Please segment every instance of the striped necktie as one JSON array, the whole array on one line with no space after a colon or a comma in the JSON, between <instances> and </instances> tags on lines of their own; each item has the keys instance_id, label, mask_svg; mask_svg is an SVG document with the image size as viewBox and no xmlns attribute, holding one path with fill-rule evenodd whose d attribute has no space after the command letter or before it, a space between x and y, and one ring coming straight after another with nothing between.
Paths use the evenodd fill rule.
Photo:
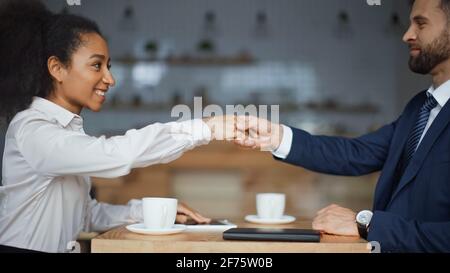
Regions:
<instances>
[{"instance_id":1,"label":"striped necktie","mask_svg":"<svg viewBox=\"0 0 450 273\"><path fill-rule=\"evenodd\" d=\"M437 106L437 101L431 94L427 99L424 104L421 108L416 122L414 127L409 136L407 142L404 157L405 155L404 169L408 166L410 161L417 149L418 145L428 121L431 110Z\"/></svg>"}]
</instances>

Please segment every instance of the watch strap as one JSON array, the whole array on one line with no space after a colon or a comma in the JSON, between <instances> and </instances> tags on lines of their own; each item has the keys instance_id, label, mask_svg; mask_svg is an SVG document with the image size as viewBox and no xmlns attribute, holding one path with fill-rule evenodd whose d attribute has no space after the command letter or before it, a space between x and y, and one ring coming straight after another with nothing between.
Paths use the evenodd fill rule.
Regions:
<instances>
[{"instance_id":1,"label":"watch strap","mask_svg":"<svg viewBox=\"0 0 450 273\"><path fill-rule=\"evenodd\" d=\"M366 241L367 239L368 235L368 231L367 229L369 228L365 225L361 224L357 222L358 231L361 238L365 239Z\"/></svg>"}]
</instances>

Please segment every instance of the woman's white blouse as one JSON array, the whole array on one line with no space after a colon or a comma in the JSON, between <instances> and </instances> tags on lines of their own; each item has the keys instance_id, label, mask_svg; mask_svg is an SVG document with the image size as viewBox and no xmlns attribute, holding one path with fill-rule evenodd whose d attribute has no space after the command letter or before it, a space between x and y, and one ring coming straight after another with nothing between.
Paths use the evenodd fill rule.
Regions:
<instances>
[{"instance_id":1,"label":"woman's white blouse","mask_svg":"<svg viewBox=\"0 0 450 273\"><path fill-rule=\"evenodd\" d=\"M201 120L193 120L182 122L172 122L164 124L156 123L140 129L128 130L125 135L108 138L87 136L83 129L83 121L81 117L43 98L35 97L30 107L16 115L10 123L7 131L3 161L2 184L0 188L0 244L4 245L49 252L65 252L69 242L76 240L80 231L103 231L127 223L142 221L142 208L140 200L132 200L125 206L104 204L90 198L90 176L108 178L122 176L128 174L132 168L143 167L154 164L170 162L181 156L183 152L210 141L211 133L207 125Z\"/></svg>"}]
</instances>

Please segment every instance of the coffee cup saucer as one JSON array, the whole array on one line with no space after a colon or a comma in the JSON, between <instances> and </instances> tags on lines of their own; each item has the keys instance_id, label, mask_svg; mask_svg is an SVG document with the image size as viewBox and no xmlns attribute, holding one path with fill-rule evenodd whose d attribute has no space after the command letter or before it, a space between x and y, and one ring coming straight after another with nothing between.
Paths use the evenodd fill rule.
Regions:
<instances>
[{"instance_id":1,"label":"coffee cup saucer","mask_svg":"<svg viewBox=\"0 0 450 273\"><path fill-rule=\"evenodd\" d=\"M145 228L145 227L144 223L135 223L137 224L133 224L126 226L126 229L132 232L141 234L152 235L164 235L180 233L186 229L186 225L178 224L173 225L171 228L165 228L153 229Z\"/></svg>"},{"instance_id":2,"label":"coffee cup saucer","mask_svg":"<svg viewBox=\"0 0 450 273\"><path fill-rule=\"evenodd\" d=\"M256 215L247 215L245 218L245 220L252 223L261 224L286 224L294 222L296 219L295 217L287 215L284 215L280 218L261 218Z\"/></svg>"}]
</instances>

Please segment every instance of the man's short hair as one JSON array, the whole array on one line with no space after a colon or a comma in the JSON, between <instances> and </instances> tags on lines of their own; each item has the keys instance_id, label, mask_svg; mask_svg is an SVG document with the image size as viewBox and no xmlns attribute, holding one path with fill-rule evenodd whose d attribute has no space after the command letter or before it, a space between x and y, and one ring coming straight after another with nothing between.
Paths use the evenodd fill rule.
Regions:
<instances>
[{"instance_id":1,"label":"man's short hair","mask_svg":"<svg viewBox=\"0 0 450 273\"><path fill-rule=\"evenodd\" d=\"M450 0L441 0L440 6L443 11L444 11L447 16L447 20L448 19L450 18ZM409 1L411 6L414 4L415 0L411 0ZM448 21L450 21L449 19Z\"/></svg>"},{"instance_id":2,"label":"man's short hair","mask_svg":"<svg viewBox=\"0 0 450 273\"><path fill-rule=\"evenodd\" d=\"M450 12L450 0L441 0L441 9L446 13L447 17L448 18L449 18Z\"/></svg>"}]
</instances>

